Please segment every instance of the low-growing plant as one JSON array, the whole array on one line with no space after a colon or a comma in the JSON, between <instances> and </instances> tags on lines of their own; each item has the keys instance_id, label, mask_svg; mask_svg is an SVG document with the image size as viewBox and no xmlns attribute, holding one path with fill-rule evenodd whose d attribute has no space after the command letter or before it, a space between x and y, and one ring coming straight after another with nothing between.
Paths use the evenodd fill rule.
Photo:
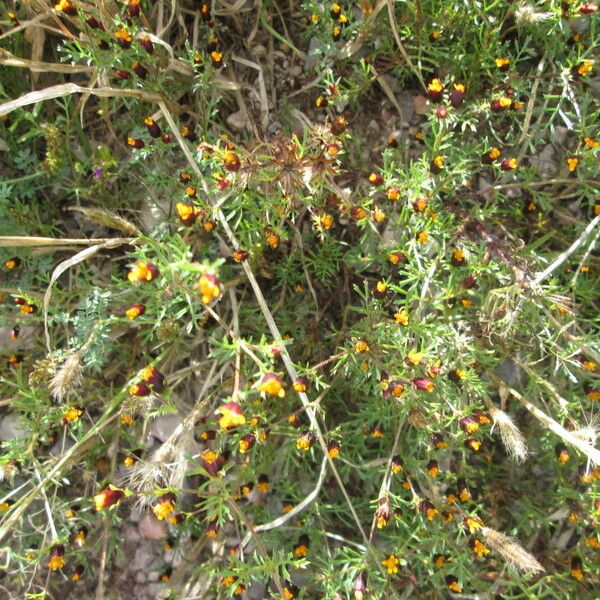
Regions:
<instances>
[{"instance_id":1,"label":"low-growing plant","mask_svg":"<svg viewBox=\"0 0 600 600\"><path fill-rule=\"evenodd\" d=\"M4 365L0 374L0 590L9 598L349 598L594 598L598 583L600 449L597 444L599 259L597 3L478 0L355 0L344 2L163 2L87 3L63 0L53 3L8 3L0 18L0 250Z\"/></svg>"}]
</instances>

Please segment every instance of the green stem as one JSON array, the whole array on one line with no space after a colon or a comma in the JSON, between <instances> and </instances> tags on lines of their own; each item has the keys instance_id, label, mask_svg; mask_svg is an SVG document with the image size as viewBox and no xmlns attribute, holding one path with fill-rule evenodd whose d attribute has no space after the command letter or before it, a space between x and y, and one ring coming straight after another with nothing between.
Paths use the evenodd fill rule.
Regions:
<instances>
[{"instance_id":1,"label":"green stem","mask_svg":"<svg viewBox=\"0 0 600 600\"><path fill-rule=\"evenodd\" d=\"M0 179L0 184L8 185L18 183L32 179L47 174L43 171L32 173L31 174L16 178L7 180Z\"/></svg>"}]
</instances>

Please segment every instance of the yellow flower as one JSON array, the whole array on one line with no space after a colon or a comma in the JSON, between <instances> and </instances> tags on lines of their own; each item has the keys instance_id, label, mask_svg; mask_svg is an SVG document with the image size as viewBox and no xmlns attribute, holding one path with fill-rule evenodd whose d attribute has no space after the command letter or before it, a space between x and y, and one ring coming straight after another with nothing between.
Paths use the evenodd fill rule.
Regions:
<instances>
[{"instance_id":1,"label":"yellow flower","mask_svg":"<svg viewBox=\"0 0 600 600\"><path fill-rule=\"evenodd\" d=\"M219 425L222 430L228 430L246 423L246 419L240 405L234 402L227 402L218 409L219 415L220 413Z\"/></svg>"},{"instance_id":2,"label":"yellow flower","mask_svg":"<svg viewBox=\"0 0 600 600\"><path fill-rule=\"evenodd\" d=\"M417 365L420 364L423 359L424 355L422 352L420 352L413 348L409 352L407 356L407 361L413 365Z\"/></svg>"},{"instance_id":3,"label":"yellow flower","mask_svg":"<svg viewBox=\"0 0 600 600\"><path fill-rule=\"evenodd\" d=\"M404 326L408 325L409 321L408 311L404 308L403 307L400 311L394 314L394 318L396 322L397 323Z\"/></svg>"},{"instance_id":4,"label":"yellow flower","mask_svg":"<svg viewBox=\"0 0 600 600\"><path fill-rule=\"evenodd\" d=\"M472 547L473 551L478 557L482 558L486 555L490 553L490 551L480 540L476 539L474 539Z\"/></svg>"},{"instance_id":5,"label":"yellow flower","mask_svg":"<svg viewBox=\"0 0 600 600\"><path fill-rule=\"evenodd\" d=\"M428 90L435 93L438 93L443 91L443 85L440 79L439 78L435 78L429 83L428 88Z\"/></svg>"},{"instance_id":6,"label":"yellow flower","mask_svg":"<svg viewBox=\"0 0 600 600\"><path fill-rule=\"evenodd\" d=\"M334 223L334 219L332 215L327 213L323 213L325 214L321 215L319 220L320 224L324 229L328 230L332 227Z\"/></svg>"},{"instance_id":7,"label":"yellow flower","mask_svg":"<svg viewBox=\"0 0 600 600\"><path fill-rule=\"evenodd\" d=\"M587 60L584 60L581 64L577 66L577 73L581 76L586 76L590 74L592 70L593 66L591 61Z\"/></svg>"},{"instance_id":8,"label":"yellow flower","mask_svg":"<svg viewBox=\"0 0 600 600\"><path fill-rule=\"evenodd\" d=\"M50 570L55 571L59 570L63 568L65 564L65 560L63 556L56 555L51 557L47 565Z\"/></svg>"},{"instance_id":9,"label":"yellow flower","mask_svg":"<svg viewBox=\"0 0 600 600\"><path fill-rule=\"evenodd\" d=\"M500 69L505 69L509 66L510 62L510 59L506 58L496 58L495 61L496 66Z\"/></svg>"},{"instance_id":10,"label":"yellow flower","mask_svg":"<svg viewBox=\"0 0 600 600\"><path fill-rule=\"evenodd\" d=\"M156 503L152 508L153 512L158 520L161 521L169 517L174 511L174 502L175 498L174 495L169 493L159 498Z\"/></svg>"},{"instance_id":11,"label":"yellow flower","mask_svg":"<svg viewBox=\"0 0 600 600\"><path fill-rule=\"evenodd\" d=\"M594 149L598 147L600 147L600 142L596 141L592 138L588 136L587 136L583 138L583 140L586 145L586 149Z\"/></svg>"},{"instance_id":12,"label":"yellow flower","mask_svg":"<svg viewBox=\"0 0 600 600\"><path fill-rule=\"evenodd\" d=\"M397 201L400 197L400 193L397 187L392 187L387 190L387 191L386 195L389 201Z\"/></svg>"},{"instance_id":13,"label":"yellow flower","mask_svg":"<svg viewBox=\"0 0 600 600\"><path fill-rule=\"evenodd\" d=\"M440 170L445 168L445 166L444 157L440 155L436 155L433 159L432 162L434 166Z\"/></svg>"},{"instance_id":14,"label":"yellow flower","mask_svg":"<svg viewBox=\"0 0 600 600\"><path fill-rule=\"evenodd\" d=\"M568 167L569 172L574 172L576 169L579 163L579 158L575 156L570 157L566 158L566 162Z\"/></svg>"},{"instance_id":15,"label":"yellow flower","mask_svg":"<svg viewBox=\"0 0 600 600\"><path fill-rule=\"evenodd\" d=\"M386 567L388 574L395 574L399 572L398 566L400 561L394 554L390 554L388 558L382 561L383 566Z\"/></svg>"},{"instance_id":16,"label":"yellow flower","mask_svg":"<svg viewBox=\"0 0 600 600\"><path fill-rule=\"evenodd\" d=\"M201 299L203 303L208 305L213 300L218 298L221 293L221 284L214 274L206 274L201 276L197 284L201 295Z\"/></svg>"},{"instance_id":17,"label":"yellow flower","mask_svg":"<svg viewBox=\"0 0 600 600\"><path fill-rule=\"evenodd\" d=\"M418 233L416 238L418 243L422 244L426 244L429 240L429 236L428 232L425 230Z\"/></svg>"},{"instance_id":18,"label":"yellow flower","mask_svg":"<svg viewBox=\"0 0 600 600\"><path fill-rule=\"evenodd\" d=\"M259 386L260 393L261 392L272 396L276 396L282 399L285 395L285 390L283 386L283 382L281 377L275 373L267 373L263 378Z\"/></svg>"},{"instance_id":19,"label":"yellow flower","mask_svg":"<svg viewBox=\"0 0 600 600\"><path fill-rule=\"evenodd\" d=\"M358 339L355 343L355 350L354 348L355 353L365 353L370 351L370 348L366 341L362 339Z\"/></svg>"},{"instance_id":20,"label":"yellow flower","mask_svg":"<svg viewBox=\"0 0 600 600\"><path fill-rule=\"evenodd\" d=\"M64 413L63 418L63 422L69 423L77 421L83 413L83 411L79 406L75 406L70 408Z\"/></svg>"}]
</instances>

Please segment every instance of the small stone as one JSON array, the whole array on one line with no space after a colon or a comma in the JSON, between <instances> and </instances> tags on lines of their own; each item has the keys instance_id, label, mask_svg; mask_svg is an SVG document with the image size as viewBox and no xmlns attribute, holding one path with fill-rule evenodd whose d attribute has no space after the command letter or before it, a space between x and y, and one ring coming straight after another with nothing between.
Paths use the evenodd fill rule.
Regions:
<instances>
[{"instance_id":1,"label":"small stone","mask_svg":"<svg viewBox=\"0 0 600 600\"><path fill-rule=\"evenodd\" d=\"M136 583L144 583L147 581L147 577L145 573L142 571L138 571L135 575L135 579Z\"/></svg>"},{"instance_id":2,"label":"small stone","mask_svg":"<svg viewBox=\"0 0 600 600\"><path fill-rule=\"evenodd\" d=\"M143 538L153 540L165 538L167 533L164 523L158 520L153 516L148 514L143 517L138 526L139 532Z\"/></svg>"},{"instance_id":3,"label":"small stone","mask_svg":"<svg viewBox=\"0 0 600 600\"><path fill-rule=\"evenodd\" d=\"M147 544L141 544L135 552L132 565L131 564L132 570L144 570L151 564L155 557L151 547Z\"/></svg>"},{"instance_id":4,"label":"small stone","mask_svg":"<svg viewBox=\"0 0 600 600\"><path fill-rule=\"evenodd\" d=\"M162 442L165 442L175 430L182 421L182 417L177 414L169 414L165 415L161 415L154 420L149 429L149 434L152 435Z\"/></svg>"},{"instance_id":5,"label":"small stone","mask_svg":"<svg viewBox=\"0 0 600 600\"><path fill-rule=\"evenodd\" d=\"M15 414L7 414L0 422L0 441L5 441L13 439L27 437L29 434L29 430L22 422L21 418Z\"/></svg>"}]
</instances>

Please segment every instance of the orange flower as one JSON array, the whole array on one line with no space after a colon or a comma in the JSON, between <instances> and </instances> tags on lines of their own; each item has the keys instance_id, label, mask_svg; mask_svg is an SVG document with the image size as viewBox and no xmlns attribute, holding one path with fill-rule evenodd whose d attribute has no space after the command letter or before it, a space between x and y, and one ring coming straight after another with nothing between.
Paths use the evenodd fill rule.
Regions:
<instances>
[{"instance_id":1,"label":"orange flower","mask_svg":"<svg viewBox=\"0 0 600 600\"><path fill-rule=\"evenodd\" d=\"M135 304L125 311L125 315L126 315L128 319L133 320L145 313L145 306L141 304Z\"/></svg>"},{"instance_id":2,"label":"orange flower","mask_svg":"<svg viewBox=\"0 0 600 600\"><path fill-rule=\"evenodd\" d=\"M160 273L158 268L152 263L142 261L138 260L128 274L127 277L130 282L148 282L157 278Z\"/></svg>"}]
</instances>

